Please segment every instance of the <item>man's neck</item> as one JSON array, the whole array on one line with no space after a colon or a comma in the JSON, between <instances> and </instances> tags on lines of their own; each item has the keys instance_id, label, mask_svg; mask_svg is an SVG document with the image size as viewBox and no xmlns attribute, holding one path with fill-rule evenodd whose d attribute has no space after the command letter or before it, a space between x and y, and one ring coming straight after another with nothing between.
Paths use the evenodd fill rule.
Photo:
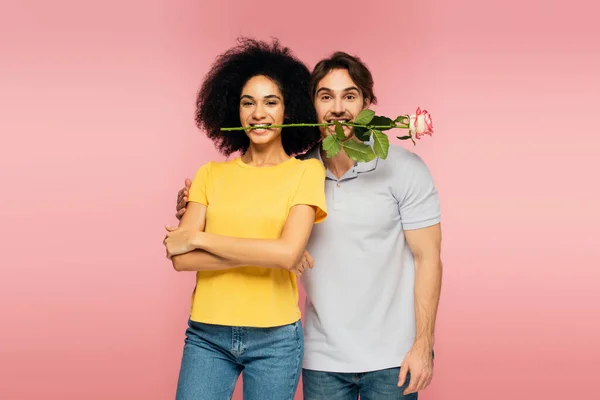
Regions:
<instances>
[{"instance_id":1,"label":"man's neck","mask_svg":"<svg viewBox=\"0 0 600 400\"><path fill-rule=\"evenodd\" d=\"M354 161L350 159L343 149L338 152L338 154L333 157L329 158L326 157L326 152L320 149L321 153L321 157L326 168L335 176L339 179L356 164Z\"/></svg>"}]
</instances>

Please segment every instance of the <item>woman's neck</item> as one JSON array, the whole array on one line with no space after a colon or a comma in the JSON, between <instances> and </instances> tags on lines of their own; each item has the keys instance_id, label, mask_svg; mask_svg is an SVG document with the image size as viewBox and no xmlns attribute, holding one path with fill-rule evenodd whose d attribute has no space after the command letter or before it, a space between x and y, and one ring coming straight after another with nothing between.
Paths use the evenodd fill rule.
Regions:
<instances>
[{"instance_id":1,"label":"woman's neck","mask_svg":"<svg viewBox=\"0 0 600 400\"><path fill-rule=\"evenodd\" d=\"M281 143L278 143L273 143L266 146L256 145L251 142L248 149L241 157L241 159L245 164L259 167L264 166L270 166L277 165L291 158L286 154Z\"/></svg>"}]
</instances>

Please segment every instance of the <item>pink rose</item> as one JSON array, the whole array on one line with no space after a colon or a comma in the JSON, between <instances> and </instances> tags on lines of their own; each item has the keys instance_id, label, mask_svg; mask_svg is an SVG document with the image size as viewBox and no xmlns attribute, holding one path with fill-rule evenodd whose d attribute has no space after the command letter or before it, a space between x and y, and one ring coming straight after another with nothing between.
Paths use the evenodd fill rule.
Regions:
<instances>
[{"instance_id":1,"label":"pink rose","mask_svg":"<svg viewBox=\"0 0 600 400\"><path fill-rule=\"evenodd\" d=\"M416 139L420 139L424 135L433 135L433 127L432 120L430 114L426 110L422 110L419 108L417 108L416 113L410 116L409 131Z\"/></svg>"}]
</instances>

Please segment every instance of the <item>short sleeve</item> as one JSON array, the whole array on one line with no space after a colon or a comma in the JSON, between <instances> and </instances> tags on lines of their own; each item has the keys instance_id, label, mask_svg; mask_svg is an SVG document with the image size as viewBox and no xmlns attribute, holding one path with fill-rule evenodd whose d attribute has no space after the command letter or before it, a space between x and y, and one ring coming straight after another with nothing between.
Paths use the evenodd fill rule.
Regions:
<instances>
[{"instance_id":1,"label":"short sleeve","mask_svg":"<svg viewBox=\"0 0 600 400\"><path fill-rule=\"evenodd\" d=\"M207 190L210 173L210 169L211 163L209 162L198 169L193 180L191 185L189 194L188 201L193 202L199 203L208 206Z\"/></svg>"},{"instance_id":2,"label":"short sleeve","mask_svg":"<svg viewBox=\"0 0 600 400\"><path fill-rule=\"evenodd\" d=\"M439 196L432 177L428 168L421 158L411 152L403 167L397 183L398 206L403 228L405 230L411 230L423 228L439 223L441 214Z\"/></svg>"},{"instance_id":3,"label":"short sleeve","mask_svg":"<svg viewBox=\"0 0 600 400\"><path fill-rule=\"evenodd\" d=\"M315 223L321 222L326 218L327 214L325 194L325 169L319 160L313 159L301 161L305 167L290 206L302 204L313 206L316 208Z\"/></svg>"}]
</instances>

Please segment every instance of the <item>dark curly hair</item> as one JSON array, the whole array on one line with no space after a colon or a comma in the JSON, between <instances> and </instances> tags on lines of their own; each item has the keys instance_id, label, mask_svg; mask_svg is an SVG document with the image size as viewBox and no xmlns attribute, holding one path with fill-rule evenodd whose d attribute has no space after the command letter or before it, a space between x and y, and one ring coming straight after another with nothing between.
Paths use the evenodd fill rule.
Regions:
<instances>
[{"instance_id":1,"label":"dark curly hair","mask_svg":"<svg viewBox=\"0 0 600 400\"><path fill-rule=\"evenodd\" d=\"M283 94L285 111L285 123L316 123L316 113L309 93L310 73L309 69L293 55L287 47L282 47L276 38L272 44L247 38L238 38L238 45L219 55L206 76L196 100L196 126L206 131L207 136L213 141L220 152L227 156L237 151L246 152L251 142L243 130L224 132L219 128L241 126L239 112L241 91L246 82L251 78L258 75L266 76L276 83ZM281 137L284 150L288 155L295 155L303 152L314 145L321 137L318 128L302 127L282 128Z\"/></svg>"}]
</instances>

